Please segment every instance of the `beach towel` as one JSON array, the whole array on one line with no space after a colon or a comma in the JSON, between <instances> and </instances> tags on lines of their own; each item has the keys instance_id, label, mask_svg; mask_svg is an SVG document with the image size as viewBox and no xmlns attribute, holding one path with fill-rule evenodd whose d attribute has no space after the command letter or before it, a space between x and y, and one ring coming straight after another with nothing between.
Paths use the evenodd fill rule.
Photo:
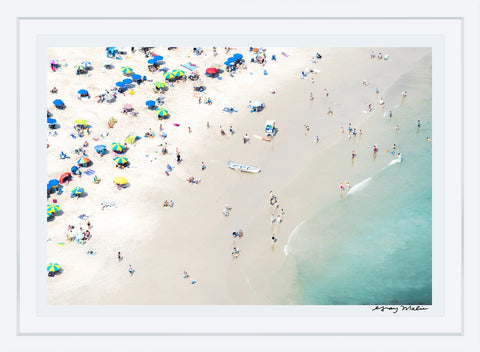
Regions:
<instances>
[{"instance_id":1,"label":"beach towel","mask_svg":"<svg viewBox=\"0 0 480 352\"><path fill-rule=\"evenodd\" d=\"M180 125L181 124L175 123L173 123L174 126L179 127Z\"/></svg>"},{"instance_id":2,"label":"beach towel","mask_svg":"<svg viewBox=\"0 0 480 352\"><path fill-rule=\"evenodd\" d=\"M220 76L216 77L220 80L224 79Z\"/></svg>"},{"instance_id":3,"label":"beach towel","mask_svg":"<svg viewBox=\"0 0 480 352\"><path fill-rule=\"evenodd\" d=\"M91 169L87 169L87 170L83 172L87 175L92 175L96 172L95 171Z\"/></svg>"},{"instance_id":4,"label":"beach towel","mask_svg":"<svg viewBox=\"0 0 480 352\"><path fill-rule=\"evenodd\" d=\"M224 112L233 113L234 111L234 109L232 108L224 107L223 110Z\"/></svg>"},{"instance_id":5,"label":"beach towel","mask_svg":"<svg viewBox=\"0 0 480 352\"><path fill-rule=\"evenodd\" d=\"M197 70L197 66L196 65L191 63L192 62L187 62L187 63L180 65L190 70L191 71L195 70L196 68Z\"/></svg>"}]
</instances>

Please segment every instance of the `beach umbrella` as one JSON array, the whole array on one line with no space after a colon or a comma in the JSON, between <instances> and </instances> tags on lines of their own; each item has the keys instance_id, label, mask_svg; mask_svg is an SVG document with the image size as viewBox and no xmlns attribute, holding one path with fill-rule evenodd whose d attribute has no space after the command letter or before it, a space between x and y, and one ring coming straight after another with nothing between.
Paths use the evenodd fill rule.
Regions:
<instances>
[{"instance_id":1,"label":"beach umbrella","mask_svg":"<svg viewBox=\"0 0 480 352\"><path fill-rule=\"evenodd\" d=\"M50 61L50 64L53 65L57 65L58 64L58 60L54 59Z\"/></svg>"},{"instance_id":2,"label":"beach umbrella","mask_svg":"<svg viewBox=\"0 0 480 352\"><path fill-rule=\"evenodd\" d=\"M233 62L231 61L227 61L223 63L227 66L232 66L233 64Z\"/></svg>"},{"instance_id":3,"label":"beach umbrella","mask_svg":"<svg viewBox=\"0 0 480 352\"><path fill-rule=\"evenodd\" d=\"M85 165L86 165L92 161L90 159L85 157L82 157L78 159L77 162L80 166Z\"/></svg>"},{"instance_id":4,"label":"beach umbrella","mask_svg":"<svg viewBox=\"0 0 480 352\"><path fill-rule=\"evenodd\" d=\"M124 104L124 109L127 110L132 110L133 108L133 106L131 104L127 103Z\"/></svg>"},{"instance_id":5,"label":"beach umbrella","mask_svg":"<svg viewBox=\"0 0 480 352\"><path fill-rule=\"evenodd\" d=\"M206 70L207 75L208 74L213 74L217 73L217 69L212 67L208 68Z\"/></svg>"},{"instance_id":6,"label":"beach umbrella","mask_svg":"<svg viewBox=\"0 0 480 352\"><path fill-rule=\"evenodd\" d=\"M132 77L133 80L138 81L136 80L141 80L142 76L138 74L133 74Z\"/></svg>"},{"instance_id":7,"label":"beach umbrella","mask_svg":"<svg viewBox=\"0 0 480 352\"><path fill-rule=\"evenodd\" d=\"M61 210L59 206L55 204L48 204L47 207L47 212L51 213L55 213Z\"/></svg>"},{"instance_id":8,"label":"beach umbrella","mask_svg":"<svg viewBox=\"0 0 480 352\"><path fill-rule=\"evenodd\" d=\"M77 71L81 70L79 71L85 70L85 66L81 65L76 65L78 66L74 66L74 70L75 68Z\"/></svg>"},{"instance_id":9,"label":"beach umbrella","mask_svg":"<svg viewBox=\"0 0 480 352\"><path fill-rule=\"evenodd\" d=\"M162 116L163 117L168 115L168 111L162 108L160 108L156 109L156 111L158 116Z\"/></svg>"},{"instance_id":10,"label":"beach umbrella","mask_svg":"<svg viewBox=\"0 0 480 352\"><path fill-rule=\"evenodd\" d=\"M157 60L156 60L152 58L153 59L149 59L148 61L148 65L149 64L155 65L157 62Z\"/></svg>"},{"instance_id":11,"label":"beach umbrella","mask_svg":"<svg viewBox=\"0 0 480 352\"><path fill-rule=\"evenodd\" d=\"M201 80L197 80L193 83L193 87L195 88L199 88L203 86L203 82Z\"/></svg>"},{"instance_id":12,"label":"beach umbrella","mask_svg":"<svg viewBox=\"0 0 480 352\"><path fill-rule=\"evenodd\" d=\"M102 63L106 66L112 65L113 63L114 62L110 59L107 58L103 60Z\"/></svg>"},{"instance_id":13,"label":"beach umbrella","mask_svg":"<svg viewBox=\"0 0 480 352\"><path fill-rule=\"evenodd\" d=\"M101 152L106 149L106 146L104 145L98 145L94 147L95 150L100 153Z\"/></svg>"},{"instance_id":14,"label":"beach umbrella","mask_svg":"<svg viewBox=\"0 0 480 352\"><path fill-rule=\"evenodd\" d=\"M60 106L64 105L64 103L61 99L57 99L53 101L53 104L56 106Z\"/></svg>"},{"instance_id":15,"label":"beach umbrella","mask_svg":"<svg viewBox=\"0 0 480 352\"><path fill-rule=\"evenodd\" d=\"M125 88L125 82L124 84L121 80L120 82L116 82L116 86L119 87L123 88L124 86Z\"/></svg>"},{"instance_id":16,"label":"beach umbrella","mask_svg":"<svg viewBox=\"0 0 480 352\"><path fill-rule=\"evenodd\" d=\"M117 157L113 160L118 164L124 164L128 162L128 159L124 157Z\"/></svg>"},{"instance_id":17,"label":"beach umbrella","mask_svg":"<svg viewBox=\"0 0 480 352\"><path fill-rule=\"evenodd\" d=\"M60 183L60 181L55 179L53 179L49 181L47 185L47 188L52 188L57 187Z\"/></svg>"},{"instance_id":18,"label":"beach umbrella","mask_svg":"<svg viewBox=\"0 0 480 352\"><path fill-rule=\"evenodd\" d=\"M130 134L129 137L128 135L125 141L126 143L133 144L138 139L140 139L140 137L134 134Z\"/></svg>"},{"instance_id":19,"label":"beach umbrella","mask_svg":"<svg viewBox=\"0 0 480 352\"><path fill-rule=\"evenodd\" d=\"M126 178L122 177L116 177L114 180L115 183L119 185L124 185L128 182Z\"/></svg>"},{"instance_id":20,"label":"beach umbrella","mask_svg":"<svg viewBox=\"0 0 480 352\"><path fill-rule=\"evenodd\" d=\"M51 263L47 265L47 271L50 272L56 272L60 270L61 268L59 264L57 263Z\"/></svg>"},{"instance_id":21,"label":"beach umbrella","mask_svg":"<svg viewBox=\"0 0 480 352\"><path fill-rule=\"evenodd\" d=\"M66 179L71 177L71 173L67 172L64 173L60 176L59 181L60 183L64 183L66 180ZM75 166L74 166L75 168L77 167ZM78 171L78 168L77 169Z\"/></svg>"},{"instance_id":22,"label":"beach umbrella","mask_svg":"<svg viewBox=\"0 0 480 352\"><path fill-rule=\"evenodd\" d=\"M145 102L146 106L151 107L155 106L156 104L156 102L152 100L149 100Z\"/></svg>"},{"instance_id":23,"label":"beach umbrella","mask_svg":"<svg viewBox=\"0 0 480 352\"><path fill-rule=\"evenodd\" d=\"M79 187L76 187L71 190L71 194L75 194L75 195L84 193L84 189Z\"/></svg>"},{"instance_id":24,"label":"beach umbrella","mask_svg":"<svg viewBox=\"0 0 480 352\"><path fill-rule=\"evenodd\" d=\"M71 171L74 173L76 173L78 171L78 167L74 165L74 166L71 167Z\"/></svg>"},{"instance_id":25,"label":"beach umbrella","mask_svg":"<svg viewBox=\"0 0 480 352\"><path fill-rule=\"evenodd\" d=\"M47 210L47 219L51 218L52 216L53 218L53 213L49 213Z\"/></svg>"},{"instance_id":26,"label":"beach umbrella","mask_svg":"<svg viewBox=\"0 0 480 352\"><path fill-rule=\"evenodd\" d=\"M242 59L243 57L243 55L239 53L235 53L233 56L233 58L237 60L238 59Z\"/></svg>"},{"instance_id":27,"label":"beach umbrella","mask_svg":"<svg viewBox=\"0 0 480 352\"><path fill-rule=\"evenodd\" d=\"M81 64L81 66L87 67L91 67L92 65L91 63L87 61L83 61Z\"/></svg>"},{"instance_id":28,"label":"beach umbrella","mask_svg":"<svg viewBox=\"0 0 480 352\"><path fill-rule=\"evenodd\" d=\"M88 91L84 89L82 89L77 92L77 93L81 95L88 95Z\"/></svg>"},{"instance_id":29,"label":"beach umbrella","mask_svg":"<svg viewBox=\"0 0 480 352\"><path fill-rule=\"evenodd\" d=\"M118 152L122 152L124 150L124 146L122 144L118 143L112 143L111 148L113 151Z\"/></svg>"},{"instance_id":30,"label":"beach umbrella","mask_svg":"<svg viewBox=\"0 0 480 352\"><path fill-rule=\"evenodd\" d=\"M125 85L127 85L133 83L133 80L129 78L125 79L122 81Z\"/></svg>"},{"instance_id":31,"label":"beach umbrella","mask_svg":"<svg viewBox=\"0 0 480 352\"><path fill-rule=\"evenodd\" d=\"M176 77L172 72L168 72L164 74L164 78L167 79L172 79Z\"/></svg>"},{"instance_id":32,"label":"beach umbrella","mask_svg":"<svg viewBox=\"0 0 480 352\"><path fill-rule=\"evenodd\" d=\"M184 75L185 73L184 71L180 70L173 70L172 73L173 74L178 77L180 77Z\"/></svg>"},{"instance_id":33,"label":"beach umbrella","mask_svg":"<svg viewBox=\"0 0 480 352\"><path fill-rule=\"evenodd\" d=\"M164 82L159 81L154 83L154 87L158 89L166 87L168 85Z\"/></svg>"},{"instance_id":34,"label":"beach umbrella","mask_svg":"<svg viewBox=\"0 0 480 352\"><path fill-rule=\"evenodd\" d=\"M57 123L56 119L48 118L47 119L47 124L48 124L52 125Z\"/></svg>"},{"instance_id":35,"label":"beach umbrella","mask_svg":"<svg viewBox=\"0 0 480 352\"><path fill-rule=\"evenodd\" d=\"M157 55L153 57L153 60L158 61L163 60L163 57L159 55Z\"/></svg>"},{"instance_id":36,"label":"beach umbrella","mask_svg":"<svg viewBox=\"0 0 480 352\"><path fill-rule=\"evenodd\" d=\"M125 74L129 74L133 72L133 69L132 68L128 66L125 66L121 68L121 72Z\"/></svg>"},{"instance_id":37,"label":"beach umbrella","mask_svg":"<svg viewBox=\"0 0 480 352\"><path fill-rule=\"evenodd\" d=\"M84 119L77 119L74 121L75 125L80 125L84 126L88 125L86 120Z\"/></svg>"},{"instance_id":38,"label":"beach umbrella","mask_svg":"<svg viewBox=\"0 0 480 352\"><path fill-rule=\"evenodd\" d=\"M253 107L259 107L263 104L261 102L257 101L252 101L251 103L250 101L250 106Z\"/></svg>"},{"instance_id":39,"label":"beach umbrella","mask_svg":"<svg viewBox=\"0 0 480 352\"><path fill-rule=\"evenodd\" d=\"M234 62L237 60L233 57L229 57L227 60L227 62Z\"/></svg>"}]
</instances>

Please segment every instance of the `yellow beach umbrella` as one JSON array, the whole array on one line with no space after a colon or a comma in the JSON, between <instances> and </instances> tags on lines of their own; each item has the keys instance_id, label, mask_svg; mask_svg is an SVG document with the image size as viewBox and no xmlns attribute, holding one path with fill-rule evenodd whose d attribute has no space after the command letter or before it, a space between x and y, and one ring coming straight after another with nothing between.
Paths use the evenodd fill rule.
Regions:
<instances>
[{"instance_id":1,"label":"yellow beach umbrella","mask_svg":"<svg viewBox=\"0 0 480 352\"><path fill-rule=\"evenodd\" d=\"M115 183L119 185L124 185L128 182L126 178L122 177L116 177L114 180Z\"/></svg>"},{"instance_id":2,"label":"yellow beach umbrella","mask_svg":"<svg viewBox=\"0 0 480 352\"><path fill-rule=\"evenodd\" d=\"M84 119L77 119L74 121L75 125L81 125L85 126L87 125L87 121Z\"/></svg>"}]
</instances>

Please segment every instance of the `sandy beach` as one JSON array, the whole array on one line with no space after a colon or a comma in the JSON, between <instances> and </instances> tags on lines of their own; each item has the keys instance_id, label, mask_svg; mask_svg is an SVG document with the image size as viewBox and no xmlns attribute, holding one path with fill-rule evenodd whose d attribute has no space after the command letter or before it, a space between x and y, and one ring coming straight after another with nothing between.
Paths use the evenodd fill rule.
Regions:
<instances>
[{"instance_id":1,"label":"sandy beach","mask_svg":"<svg viewBox=\"0 0 480 352\"><path fill-rule=\"evenodd\" d=\"M159 120L155 111L147 108L145 102L160 97L153 90L155 81L164 81L163 72L148 72L148 58L137 49L134 53L128 47L110 70L104 67L106 48L50 48L45 68L48 72L48 109L60 127L47 130L47 180L56 179L73 167L82 155L74 152L88 142L85 152L94 164L81 168L83 176L72 175L72 182L65 184L62 195L51 194L47 200L50 205L55 198L62 211L47 223L47 262L61 264L62 273L48 279L48 303L56 305L107 305L114 304L145 305L240 305L303 304L292 257L286 248L292 233L301 222L315 214L319 205L348 195L339 191L339 184L355 185L399 156L384 152L395 143L396 126L395 115L423 93L408 89L408 95L403 100L401 94L406 88L393 85L414 66L431 67L431 50L422 48L269 48L265 50L266 65L249 62L256 55L248 48L217 48L218 55L214 57L212 48L204 48L199 56L190 48L152 48L151 52L163 56L160 69L191 71L180 65L190 62L196 65L205 89L200 101L192 80L178 81L162 95L170 118ZM115 83L128 77L120 71L126 65L148 80L131 86L125 94L118 93L115 102L99 102L96 97L115 87ZM123 155L131 162L127 168L117 168L110 145L115 142L122 144L132 132L140 137ZM84 244L66 240L68 225L87 230L87 221L78 217L87 214L91 236ZM226 71L224 62L234 53L242 54L246 64L232 76ZM227 167L228 160L261 168L257 174L236 171ZM86 119L91 133L75 138L75 119ZM277 133L267 141L255 137L264 137L266 120L276 121ZM215 64L222 66L221 79L205 76L205 70ZM89 61L93 68L77 76L74 66ZM250 101L260 101L266 106L261 112L250 112ZM80 198L70 198L70 190L80 186L86 193ZM113 180L116 176L128 179L127 187L118 189ZM122 114L123 104L131 104L138 115ZM93 148L101 143L110 152L102 157ZM370 51L388 53L387 59L370 58ZM63 100L67 108L60 110L52 104L55 99ZM80 88L89 91L90 99L78 99ZM55 73L50 68L50 60L58 60L59 68ZM378 142L380 151L373 161L372 146ZM271 191L278 199L278 208L270 204ZM244 237L234 238L231 232L243 229ZM349 135L349 123L357 130L357 136ZM111 129L107 124L111 116L118 120ZM226 203L231 207L229 216L222 214ZM241 249L238 258L231 256L234 247ZM238 112L223 112L224 107L235 107ZM190 176L201 181L194 184L187 181ZM177 147L183 161L177 164ZM250 141L244 144L243 134L248 134ZM386 116L390 110L394 115L390 122ZM160 153L167 142L168 154ZM165 200L173 202L173 206L164 207ZM58 158L62 150L69 158ZM102 180L98 183L92 182L95 175ZM211 98L212 105L204 103L205 98ZM103 208L102 202L116 205ZM84 172L89 169L95 171L90 176ZM154 138L144 135L153 130ZM173 167L166 175L167 164ZM317 52L322 57L313 60ZM129 274L129 264L135 269ZM50 92L56 86L58 93Z\"/></svg>"}]
</instances>

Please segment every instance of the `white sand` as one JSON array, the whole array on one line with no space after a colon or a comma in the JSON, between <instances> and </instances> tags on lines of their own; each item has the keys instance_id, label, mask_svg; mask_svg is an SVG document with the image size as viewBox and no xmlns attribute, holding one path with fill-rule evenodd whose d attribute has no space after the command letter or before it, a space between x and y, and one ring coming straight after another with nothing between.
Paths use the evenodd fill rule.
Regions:
<instances>
[{"instance_id":1,"label":"white sand","mask_svg":"<svg viewBox=\"0 0 480 352\"><path fill-rule=\"evenodd\" d=\"M312 187L320 187L308 172L314 159L333 146L346 144L346 137L340 133L340 126L347 127L348 122L357 127L380 113L375 87L385 91L394 80L408 70L411 61L420 59L426 52L412 49L374 49L391 54L388 61L369 60L370 48L358 49L268 48L267 59L276 54L277 62L269 61L265 67L251 63L248 48L240 48L227 55L222 48L216 58L208 47L206 56L195 56L189 48L173 51L157 48L153 50L164 57L165 67L186 70L179 65L188 61L196 63L213 105L199 104L193 93L192 82L178 83L166 93L165 107L171 115L169 120L158 121L155 112L147 109L144 101L158 97L152 90L153 82L164 79L160 73L147 73L147 60L142 53L128 54L124 60L116 60L114 70L105 70L101 62L105 57L105 48L51 48L47 59L67 60L68 65L58 72L48 74L48 91L55 85L59 90L58 94L48 94L48 106L61 126L56 137L48 136L48 179L57 178L75 164L78 157L72 152L88 140L88 154L95 163L91 167L103 182L94 185L92 176L75 177L61 196L54 196L64 213L48 223L47 261L60 263L64 271L61 275L48 279L48 304L281 304L298 303L291 258L285 254L283 249L293 228L311 213ZM77 90L84 88L94 97L124 78L119 67L130 65L135 72L153 79L134 88L135 95L120 95L115 103L97 103L95 98L85 101L77 100ZM97 144L123 143L129 133L134 132L143 137L150 127L157 134L156 138L142 138L125 154L132 166L122 170L116 169L112 154L100 158L93 148ZM203 73L213 63L221 64L234 52L241 52L246 59L247 69L231 77L225 72L222 80L205 77ZM86 213L92 224L92 239L83 245L74 242L63 245L68 224L86 227L77 216ZM268 201L270 189L276 194L286 214L284 223L271 225L270 218L272 209ZM93 128L91 135L83 139L70 137L76 118L85 118ZM229 159L262 168L261 174L244 174L229 169L226 164ZM263 136L264 124L267 119L276 120L279 132L271 142L256 140L253 135ZM72 67L87 58L95 67L88 76L76 76ZM339 179L329 177L323 184L327 196L337 195ZM252 115L246 107L251 99L266 103L266 110ZM115 176L127 177L130 187L118 191L111 181ZM70 189L77 186L85 188L88 195L78 200L69 198ZM119 113L124 103L130 103L139 113L136 118ZM61 98L68 107L63 112L50 106L55 98ZM301 81L298 74L306 67L320 70ZM118 207L101 210L100 204L103 200L114 201ZM241 228L245 231L244 237L234 241L230 233ZM226 202L233 207L231 215L225 218L221 212ZM230 254L234 245L242 249L239 258L234 260ZM161 156L159 144L168 142L169 155ZM188 176L200 177L201 183L192 185L185 181ZM226 106L235 106L240 112L231 114L221 111ZM183 162L178 166L175 161L175 147L181 152ZM113 115L118 121L114 128L107 128L107 121ZM165 141L158 136L160 122L168 136ZM316 64L309 60L318 51L324 56ZM175 168L168 178L164 172L168 162ZM174 208L163 208L163 200L174 200ZM361 113L372 102L376 109L370 114ZM72 158L64 160L57 158L62 149ZM110 131L108 138L93 141L106 130ZM246 131L252 139L244 145L242 136ZM130 263L136 270L131 278L127 271ZM278 242L272 247L272 232L278 237ZM183 279L183 269L190 273L190 280ZM332 118L326 114L329 106L335 111ZM226 137L219 134L219 125L224 127ZM310 125L310 133L305 135L304 124ZM117 251L123 254L123 261L117 261ZM371 81L368 87L361 86L364 79ZM323 95L324 87L330 92L327 100ZM201 171L201 161L206 162L207 170ZM232 136L228 131L231 124L236 133ZM314 93L315 101L309 101L309 92ZM85 253L90 250L97 251L94 257ZM321 143L312 142L317 134Z\"/></svg>"}]
</instances>

